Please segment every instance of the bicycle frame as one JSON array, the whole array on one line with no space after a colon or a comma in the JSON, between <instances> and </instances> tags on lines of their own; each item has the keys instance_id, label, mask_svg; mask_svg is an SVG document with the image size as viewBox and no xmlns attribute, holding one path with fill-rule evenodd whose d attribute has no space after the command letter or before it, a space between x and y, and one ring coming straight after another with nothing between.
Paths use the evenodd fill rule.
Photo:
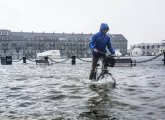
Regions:
<instances>
[{"instance_id":1,"label":"bicycle frame","mask_svg":"<svg viewBox=\"0 0 165 120\"><path fill-rule=\"evenodd\" d=\"M116 85L116 81L114 77L112 75L107 68L109 66L110 67L112 67L108 65L107 62L107 57L108 57L110 56L106 56L102 58L102 62L101 71L99 75L98 73L98 69L99 69L97 64L97 67L95 69L95 80L97 81L102 79L106 76L111 76L111 77L114 82L114 87Z\"/></svg>"},{"instance_id":2,"label":"bicycle frame","mask_svg":"<svg viewBox=\"0 0 165 120\"><path fill-rule=\"evenodd\" d=\"M102 75L106 74L106 72L107 74L109 70L107 69L108 65L107 67L105 63L106 63L106 55L103 59L102 57L102 61L101 72L99 76ZM99 77L98 76L98 78L99 78Z\"/></svg>"}]
</instances>

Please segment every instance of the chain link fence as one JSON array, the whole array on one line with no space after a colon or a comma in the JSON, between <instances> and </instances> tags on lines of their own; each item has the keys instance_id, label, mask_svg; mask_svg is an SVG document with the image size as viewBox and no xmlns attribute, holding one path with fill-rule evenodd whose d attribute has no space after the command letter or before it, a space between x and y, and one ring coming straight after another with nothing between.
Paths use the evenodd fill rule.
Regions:
<instances>
[{"instance_id":1,"label":"chain link fence","mask_svg":"<svg viewBox=\"0 0 165 120\"><path fill-rule=\"evenodd\" d=\"M156 59L165 53L161 53L156 56L154 56L154 57L147 60L139 61L134 60L133 62L140 63L144 63L152 61Z\"/></svg>"},{"instance_id":2,"label":"chain link fence","mask_svg":"<svg viewBox=\"0 0 165 120\"><path fill-rule=\"evenodd\" d=\"M132 60L132 64L135 65L138 63L144 63L152 61L156 59L165 53L162 53L158 54L159 55L153 57L149 59L140 61ZM51 57L46 57L48 58L47 61L48 59L53 63L63 63L69 60L70 59L74 59L71 57L69 57L64 60L60 61L56 61L50 58ZM91 61L82 59L82 58L75 57L76 60L76 58L79 59L81 61L89 63L93 61ZM18 62L22 60L23 58L24 57L20 58L19 60L13 60L13 62ZM30 58L24 58L32 62L36 62L36 60L28 59ZM43 58L39 59L41 60L45 59L46 60L44 56Z\"/></svg>"}]
</instances>

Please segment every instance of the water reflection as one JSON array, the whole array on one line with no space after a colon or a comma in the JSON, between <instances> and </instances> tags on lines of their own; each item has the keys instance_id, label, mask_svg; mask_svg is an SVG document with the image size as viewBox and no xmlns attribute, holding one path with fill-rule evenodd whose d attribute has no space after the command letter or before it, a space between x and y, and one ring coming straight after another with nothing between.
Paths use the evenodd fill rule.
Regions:
<instances>
[{"instance_id":1,"label":"water reflection","mask_svg":"<svg viewBox=\"0 0 165 120\"><path fill-rule=\"evenodd\" d=\"M115 88L111 82L109 83L103 84L97 85L99 84L93 84L89 86L90 90L91 90L96 93L98 93L94 96L90 97L88 101L87 102L88 107L89 111L85 112L84 112L80 115L82 119L89 120L87 119L92 120L117 120L115 116L114 116L112 111L111 110L112 106L113 108L113 101L111 100L111 96L107 94L111 92L111 90Z\"/></svg>"}]
</instances>

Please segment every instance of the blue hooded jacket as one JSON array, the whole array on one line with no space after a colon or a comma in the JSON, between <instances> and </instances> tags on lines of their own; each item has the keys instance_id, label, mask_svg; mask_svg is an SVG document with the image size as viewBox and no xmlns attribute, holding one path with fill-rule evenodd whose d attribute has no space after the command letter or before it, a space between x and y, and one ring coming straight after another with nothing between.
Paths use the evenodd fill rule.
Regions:
<instances>
[{"instance_id":1,"label":"blue hooded jacket","mask_svg":"<svg viewBox=\"0 0 165 120\"><path fill-rule=\"evenodd\" d=\"M106 49L107 46L108 50L112 53L110 54L115 54L114 48L113 50L110 40L110 37L102 32L102 30L107 29L109 30L109 28L107 24L106 23L102 23L100 27L100 31L92 36L92 37L89 44L89 48L93 50L92 51L94 50L92 49L97 49L98 51L106 53L107 52ZM98 54L96 53L95 53L93 51L93 56L95 54Z\"/></svg>"}]
</instances>

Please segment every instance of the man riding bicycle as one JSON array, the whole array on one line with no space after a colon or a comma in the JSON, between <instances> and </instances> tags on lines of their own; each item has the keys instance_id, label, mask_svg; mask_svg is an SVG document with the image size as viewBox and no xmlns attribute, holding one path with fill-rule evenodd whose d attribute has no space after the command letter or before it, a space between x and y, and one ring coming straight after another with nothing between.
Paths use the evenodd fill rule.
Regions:
<instances>
[{"instance_id":1,"label":"man riding bicycle","mask_svg":"<svg viewBox=\"0 0 165 120\"><path fill-rule=\"evenodd\" d=\"M107 49L111 52L111 56L114 56L115 54L114 48L113 50L110 40L110 38L107 34L108 30L109 32L109 27L106 23L102 23L100 26L100 31L92 36L92 37L89 44L89 48L92 49L92 56L93 54L92 62L92 66L91 71L89 77L90 80L92 80L95 68L96 68L99 58L105 57L106 51L107 53L106 48L109 48Z\"/></svg>"}]
</instances>

